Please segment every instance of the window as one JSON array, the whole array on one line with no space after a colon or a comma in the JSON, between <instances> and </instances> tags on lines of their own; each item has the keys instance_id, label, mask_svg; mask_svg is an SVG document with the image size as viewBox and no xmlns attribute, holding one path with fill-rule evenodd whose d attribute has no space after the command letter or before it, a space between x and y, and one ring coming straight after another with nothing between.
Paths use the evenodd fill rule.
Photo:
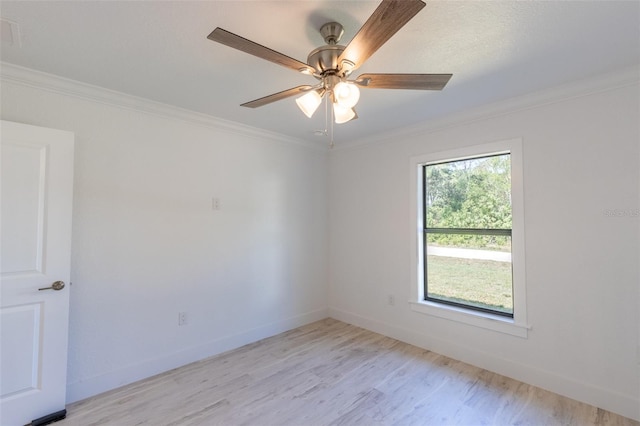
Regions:
<instances>
[{"instance_id":1,"label":"window","mask_svg":"<svg viewBox=\"0 0 640 426\"><path fill-rule=\"evenodd\" d=\"M511 208L511 181L510 153L502 153L489 156L469 158L423 165L423 221L426 225L424 229L424 273L425 299L432 301L505 316L513 317L513 300L511 254L512 215Z\"/></svg>"},{"instance_id":2,"label":"window","mask_svg":"<svg viewBox=\"0 0 640 426\"><path fill-rule=\"evenodd\" d=\"M523 337L527 336L524 270L524 229L521 140L511 140L411 158L412 188L416 197L412 201L413 222L412 255L413 280L412 287L412 308L416 311L512 334Z\"/></svg>"}]
</instances>

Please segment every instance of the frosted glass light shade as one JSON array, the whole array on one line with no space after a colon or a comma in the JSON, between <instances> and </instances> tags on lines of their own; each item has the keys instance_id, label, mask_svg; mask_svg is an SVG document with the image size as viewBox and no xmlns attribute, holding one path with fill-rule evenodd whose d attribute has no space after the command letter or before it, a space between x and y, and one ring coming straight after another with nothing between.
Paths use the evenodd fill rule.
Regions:
<instances>
[{"instance_id":1,"label":"frosted glass light shade","mask_svg":"<svg viewBox=\"0 0 640 426\"><path fill-rule=\"evenodd\" d=\"M342 106L337 103L333 103L333 107L335 123L340 124L347 122L354 118L356 114L352 108L347 108Z\"/></svg>"},{"instance_id":2,"label":"frosted glass light shade","mask_svg":"<svg viewBox=\"0 0 640 426\"><path fill-rule=\"evenodd\" d=\"M320 104L322 99L316 90L313 90L296 99L296 103L301 110L307 117L311 118L314 113L317 109Z\"/></svg>"},{"instance_id":3,"label":"frosted glass light shade","mask_svg":"<svg viewBox=\"0 0 640 426\"><path fill-rule=\"evenodd\" d=\"M359 99L360 93L359 89L356 85L352 83L341 82L336 84L333 90L334 97L335 101L341 106L345 108L353 108L357 103Z\"/></svg>"}]
</instances>

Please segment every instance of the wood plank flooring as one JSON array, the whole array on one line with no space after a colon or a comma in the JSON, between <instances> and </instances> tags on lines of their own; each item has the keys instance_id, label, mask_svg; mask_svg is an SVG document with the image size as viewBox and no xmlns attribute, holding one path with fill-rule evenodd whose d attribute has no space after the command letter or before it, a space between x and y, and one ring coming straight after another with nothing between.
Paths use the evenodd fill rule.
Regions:
<instances>
[{"instance_id":1,"label":"wood plank flooring","mask_svg":"<svg viewBox=\"0 0 640 426\"><path fill-rule=\"evenodd\" d=\"M640 426L638 422L611 413L378 334L331 319L326 319L240 348L70 405L67 419L55 424L62 426L111 425L115 426L152 425L255 425L259 426L292 425L544 425L601 425Z\"/></svg>"}]
</instances>

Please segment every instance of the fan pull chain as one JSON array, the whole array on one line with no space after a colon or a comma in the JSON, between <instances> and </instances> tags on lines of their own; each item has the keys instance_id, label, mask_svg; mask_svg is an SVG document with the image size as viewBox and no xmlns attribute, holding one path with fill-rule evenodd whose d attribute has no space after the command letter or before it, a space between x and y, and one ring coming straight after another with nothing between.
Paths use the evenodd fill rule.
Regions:
<instances>
[{"instance_id":1,"label":"fan pull chain","mask_svg":"<svg viewBox=\"0 0 640 426\"><path fill-rule=\"evenodd\" d=\"M325 128L324 126L325 132L325 136L327 135L328 129L328 116L329 112L328 105L328 96L325 96L324 100L325 102Z\"/></svg>"},{"instance_id":2,"label":"fan pull chain","mask_svg":"<svg viewBox=\"0 0 640 426\"><path fill-rule=\"evenodd\" d=\"M333 108L330 108L331 112L330 129L330 141L329 148L332 149L334 148L334 120L335 122L334 112ZM328 107L328 97L327 99L327 109ZM326 117L328 117L328 114L325 114Z\"/></svg>"},{"instance_id":3,"label":"fan pull chain","mask_svg":"<svg viewBox=\"0 0 640 426\"><path fill-rule=\"evenodd\" d=\"M329 96L324 96L325 110L325 126L323 131L318 130L315 134L321 134L330 138L330 142L329 147L330 149L334 148L334 136L333 138L334 120L335 118L333 108L329 108ZM331 110L331 123L329 126L329 110Z\"/></svg>"}]
</instances>

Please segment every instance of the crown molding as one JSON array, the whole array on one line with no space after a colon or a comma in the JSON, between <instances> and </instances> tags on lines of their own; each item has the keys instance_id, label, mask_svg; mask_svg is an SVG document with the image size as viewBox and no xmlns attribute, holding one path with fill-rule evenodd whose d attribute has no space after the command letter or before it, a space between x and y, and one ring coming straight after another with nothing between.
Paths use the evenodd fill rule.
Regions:
<instances>
[{"instance_id":1,"label":"crown molding","mask_svg":"<svg viewBox=\"0 0 640 426\"><path fill-rule=\"evenodd\" d=\"M28 68L5 62L0 62L0 81L38 89L103 104L110 106L144 113L168 119L176 119L197 125L225 131L255 139L299 145L317 151L326 152L326 148L310 142L286 136L281 134L223 119L209 115L131 95Z\"/></svg>"},{"instance_id":2,"label":"crown molding","mask_svg":"<svg viewBox=\"0 0 640 426\"><path fill-rule=\"evenodd\" d=\"M594 94L640 84L640 65L634 65L617 71L599 75L566 84L487 104L416 124L380 134L374 137L357 139L350 142L342 143L333 150L350 149L377 144L393 143L399 139L403 139L434 132L487 119L501 116L524 110L532 109Z\"/></svg>"},{"instance_id":3,"label":"crown molding","mask_svg":"<svg viewBox=\"0 0 640 426\"><path fill-rule=\"evenodd\" d=\"M62 77L5 62L0 62L0 81L39 89L108 105L119 108L141 112L165 118L182 120L194 124L238 134L255 139L299 145L316 151L327 152L325 147L311 142L189 110ZM638 84L640 80L640 66L635 65L624 69L555 87L488 104L417 124L390 131L374 136L341 143L331 151L336 151L383 143L392 143L397 140L504 115L602 92Z\"/></svg>"}]
</instances>

